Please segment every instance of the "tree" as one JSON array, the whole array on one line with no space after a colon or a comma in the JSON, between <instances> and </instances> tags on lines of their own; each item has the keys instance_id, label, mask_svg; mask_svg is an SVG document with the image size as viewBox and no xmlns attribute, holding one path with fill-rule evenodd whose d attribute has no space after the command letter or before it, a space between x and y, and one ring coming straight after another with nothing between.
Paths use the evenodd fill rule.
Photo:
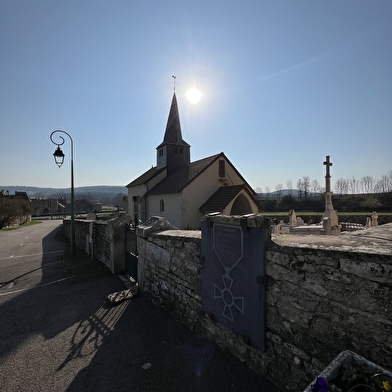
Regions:
<instances>
[{"instance_id":1,"label":"tree","mask_svg":"<svg viewBox=\"0 0 392 392\"><path fill-rule=\"evenodd\" d=\"M276 189L278 196L278 200L282 199L281 198L281 197L283 186L282 184L277 184L279 185L276 185L275 189Z\"/></svg>"},{"instance_id":2,"label":"tree","mask_svg":"<svg viewBox=\"0 0 392 392\"><path fill-rule=\"evenodd\" d=\"M303 193L303 183L301 178L300 177L297 181L297 185L298 195L300 199L302 199Z\"/></svg>"},{"instance_id":3,"label":"tree","mask_svg":"<svg viewBox=\"0 0 392 392\"><path fill-rule=\"evenodd\" d=\"M29 216L31 213L31 204L27 200L13 199L5 198L0 200L0 228L8 226L12 224L19 219L25 217ZM24 223L23 218L21 223Z\"/></svg>"},{"instance_id":4,"label":"tree","mask_svg":"<svg viewBox=\"0 0 392 392\"><path fill-rule=\"evenodd\" d=\"M317 179L316 179L311 182L311 190L313 194L313 196L317 196L315 195L320 192L320 186L319 181L318 183Z\"/></svg>"},{"instance_id":5,"label":"tree","mask_svg":"<svg viewBox=\"0 0 392 392\"><path fill-rule=\"evenodd\" d=\"M335 191L336 193L341 195L346 194L348 193L349 185L349 180L347 180L343 178L340 178L336 181L335 186Z\"/></svg>"},{"instance_id":6,"label":"tree","mask_svg":"<svg viewBox=\"0 0 392 392\"><path fill-rule=\"evenodd\" d=\"M302 180L304 196L307 197L308 197L310 186L310 178L308 176L304 176Z\"/></svg>"},{"instance_id":7,"label":"tree","mask_svg":"<svg viewBox=\"0 0 392 392\"><path fill-rule=\"evenodd\" d=\"M368 175L361 178L361 184L363 193L371 193L373 192L374 184L374 180L372 176L371 176Z\"/></svg>"},{"instance_id":8,"label":"tree","mask_svg":"<svg viewBox=\"0 0 392 392\"><path fill-rule=\"evenodd\" d=\"M352 177L349 181L349 187L351 194L357 194L357 189L358 185L357 181L353 175Z\"/></svg>"},{"instance_id":9,"label":"tree","mask_svg":"<svg viewBox=\"0 0 392 392\"><path fill-rule=\"evenodd\" d=\"M376 186L376 192L383 193L392 191L392 171L390 171L390 176L387 174L381 176L380 180L377 181Z\"/></svg>"},{"instance_id":10,"label":"tree","mask_svg":"<svg viewBox=\"0 0 392 392\"><path fill-rule=\"evenodd\" d=\"M270 190L271 189L267 186L265 189L266 197L267 198L269 198Z\"/></svg>"},{"instance_id":11,"label":"tree","mask_svg":"<svg viewBox=\"0 0 392 392\"><path fill-rule=\"evenodd\" d=\"M126 195L122 193L118 193L112 200L112 204L116 206L118 205L121 206L123 202L123 197Z\"/></svg>"},{"instance_id":12,"label":"tree","mask_svg":"<svg viewBox=\"0 0 392 392\"><path fill-rule=\"evenodd\" d=\"M287 194L290 196L292 196L292 192L293 186L292 180L291 179L286 182Z\"/></svg>"}]
</instances>

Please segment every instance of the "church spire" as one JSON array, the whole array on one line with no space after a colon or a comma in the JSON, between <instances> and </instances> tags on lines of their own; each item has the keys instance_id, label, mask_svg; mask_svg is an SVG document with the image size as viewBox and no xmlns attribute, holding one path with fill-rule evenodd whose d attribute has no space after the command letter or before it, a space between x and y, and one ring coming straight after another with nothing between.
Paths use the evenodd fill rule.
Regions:
<instances>
[{"instance_id":1,"label":"church spire","mask_svg":"<svg viewBox=\"0 0 392 392\"><path fill-rule=\"evenodd\" d=\"M171 170L177 167L190 164L190 145L183 140L182 135L179 116L177 101L175 92L174 92L163 141L157 148L157 164L158 168L166 167Z\"/></svg>"},{"instance_id":2,"label":"church spire","mask_svg":"<svg viewBox=\"0 0 392 392\"><path fill-rule=\"evenodd\" d=\"M175 93L173 95L172 102L167 123L164 138L163 143L186 144L182 138L181 126L179 117L177 101Z\"/></svg>"}]
</instances>

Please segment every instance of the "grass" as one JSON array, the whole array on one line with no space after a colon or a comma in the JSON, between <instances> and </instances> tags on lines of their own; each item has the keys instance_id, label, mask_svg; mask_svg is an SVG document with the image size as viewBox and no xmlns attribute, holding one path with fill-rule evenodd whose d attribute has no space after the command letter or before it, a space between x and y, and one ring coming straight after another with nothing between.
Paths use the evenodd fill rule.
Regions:
<instances>
[{"instance_id":1,"label":"grass","mask_svg":"<svg viewBox=\"0 0 392 392\"><path fill-rule=\"evenodd\" d=\"M365 216L365 217L369 216L373 213L371 212L341 212L337 211L338 217L339 215L350 216ZM295 211L297 216L323 216L324 212ZM282 211L276 212L270 211L272 212L263 212L259 214L262 216L287 216L289 215L288 211L286 212ZM392 216L392 212L377 212L378 216Z\"/></svg>"},{"instance_id":2,"label":"grass","mask_svg":"<svg viewBox=\"0 0 392 392\"><path fill-rule=\"evenodd\" d=\"M4 228L0 229L4 231L9 231L18 229L22 227L30 226L38 224L42 223L40 222L42 221L33 220L29 222L21 225L15 226Z\"/></svg>"}]
</instances>

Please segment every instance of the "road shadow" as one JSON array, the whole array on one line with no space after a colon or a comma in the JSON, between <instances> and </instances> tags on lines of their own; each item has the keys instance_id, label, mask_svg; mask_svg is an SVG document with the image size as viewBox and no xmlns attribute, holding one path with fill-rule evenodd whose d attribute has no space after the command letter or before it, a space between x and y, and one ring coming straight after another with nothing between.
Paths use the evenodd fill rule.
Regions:
<instances>
[{"instance_id":1,"label":"road shadow","mask_svg":"<svg viewBox=\"0 0 392 392\"><path fill-rule=\"evenodd\" d=\"M0 365L6 362L10 353L17 351L21 345L35 335L41 335L46 339L51 339L75 324L84 322L100 308L105 301L107 294L123 287L117 276L112 276L109 271L102 263L89 259L84 255L69 256L67 252L68 246L64 239L61 226L59 226L47 234L42 240L42 259L40 265L29 266L29 257L20 261L20 272L13 275L8 285L1 290L0 295L0 349Z\"/></svg>"},{"instance_id":2,"label":"road shadow","mask_svg":"<svg viewBox=\"0 0 392 392\"><path fill-rule=\"evenodd\" d=\"M80 371L68 388L66 392L87 391L147 392L166 391L170 392L185 391L195 392L206 391L258 391L278 392L277 388L270 382L258 376L245 365L228 352L224 351L207 339L198 336L184 325L176 321L174 317L163 309L157 307L143 296L133 298L127 303L120 304L122 314L115 324L113 330L103 339L99 348L89 366Z\"/></svg>"}]
</instances>

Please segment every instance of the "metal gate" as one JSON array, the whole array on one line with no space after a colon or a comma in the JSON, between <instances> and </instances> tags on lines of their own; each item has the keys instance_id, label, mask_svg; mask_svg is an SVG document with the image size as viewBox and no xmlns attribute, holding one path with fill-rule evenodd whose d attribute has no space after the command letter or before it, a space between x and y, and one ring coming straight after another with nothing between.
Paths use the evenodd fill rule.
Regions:
<instances>
[{"instance_id":1,"label":"metal gate","mask_svg":"<svg viewBox=\"0 0 392 392\"><path fill-rule=\"evenodd\" d=\"M138 270L138 255L137 242L136 227L138 222L137 217L133 221L125 226L125 272L137 282Z\"/></svg>"}]
</instances>

